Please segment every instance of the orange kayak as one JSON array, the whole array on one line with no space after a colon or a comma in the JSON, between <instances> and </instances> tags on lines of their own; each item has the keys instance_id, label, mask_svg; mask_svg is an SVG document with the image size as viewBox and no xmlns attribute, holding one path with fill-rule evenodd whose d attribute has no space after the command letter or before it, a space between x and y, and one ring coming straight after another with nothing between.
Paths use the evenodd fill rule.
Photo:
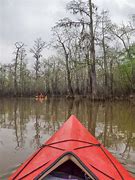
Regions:
<instances>
[{"instance_id":1,"label":"orange kayak","mask_svg":"<svg viewBox=\"0 0 135 180\"><path fill-rule=\"evenodd\" d=\"M14 174L9 177L9 180L22 180L20 179L26 180L65 180L69 179L76 180L128 180L135 179L128 172L106 148L94 137L87 130L73 114L55 134L32 155Z\"/></svg>"}]
</instances>

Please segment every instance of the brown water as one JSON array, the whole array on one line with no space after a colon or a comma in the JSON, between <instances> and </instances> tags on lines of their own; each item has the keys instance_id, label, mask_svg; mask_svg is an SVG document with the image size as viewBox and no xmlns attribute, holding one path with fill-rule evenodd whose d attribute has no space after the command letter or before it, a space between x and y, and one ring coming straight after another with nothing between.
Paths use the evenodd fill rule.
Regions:
<instances>
[{"instance_id":1,"label":"brown water","mask_svg":"<svg viewBox=\"0 0 135 180\"><path fill-rule=\"evenodd\" d=\"M5 179L31 154L58 129L61 125L71 114L75 114L80 120L96 138L105 145L107 149L112 152L127 169L135 173L135 105L128 102L116 102L96 103L92 103L85 99L81 100L52 99L41 102L37 101L34 99L0 99L0 179Z\"/></svg>"}]
</instances>

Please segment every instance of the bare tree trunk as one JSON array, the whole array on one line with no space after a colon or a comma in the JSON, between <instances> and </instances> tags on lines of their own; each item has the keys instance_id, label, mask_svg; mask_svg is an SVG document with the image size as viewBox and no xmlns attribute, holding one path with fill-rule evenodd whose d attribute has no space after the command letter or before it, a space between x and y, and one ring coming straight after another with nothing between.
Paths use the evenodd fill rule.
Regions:
<instances>
[{"instance_id":1,"label":"bare tree trunk","mask_svg":"<svg viewBox=\"0 0 135 180\"><path fill-rule=\"evenodd\" d=\"M92 94L92 82L91 71L91 67L89 58L89 54L90 53L86 54L86 59L88 72L88 89L87 89L89 94Z\"/></svg>"},{"instance_id":2,"label":"bare tree trunk","mask_svg":"<svg viewBox=\"0 0 135 180\"><path fill-rule=\"evenodd\" d=\"M79 80L77 68L77 62L76 59L74 63L75 69L75 86L76 84L75 90L75 94L79 95L80 94L79 85Z\"/></svg>"},{"instance_id":3,"label":"bare tree trunk","mask_svg":"<svg viewBox=\"0 0 135 180\"><path fill-rule=\"evenodd\" d=\"M110 65L110 89L111 99L113 96L113 60L111 60Z\"/></svg>"},{"instance_id":4,"label":"bare tree trunk","mask_svg":"<svg viewBox=\"0 0 135 180\"><path fill-rule=\"evenodd\" d=\"M22 49L24 45L25 44L17 42L15 43L16 49L15 55L16 53L15 58L14 71L14 94L16 97L18 89L17 78L17 72L18 60L21 48Z\"/></svg>"},{"instance_id":5,"label":"bare tree trunk","mask_svg":"<svg viewBox=\"0 0 135 180\"><path fill-rule=\"evenodd\" d=\"M41 65L40 67L41 63L40 60L42 56L42 52L45 47L46 47L46 43L44 41L43 42L41 38L38 38L38 39L34 41L34 45L30 50L30 51L33 55L33 56L35 59L34 70L35 68L35 86L36 94L40 88L38 87L38 83L40 71Z\"/></svg>"},{"instance_id":6,"label":"bare tree trunk","mask_svg":"<svg viewBox=\"0 0 135 180\"><path fill-rule=\"evenodd\" d=\"M103 53L104 65L104 78L105 92L105 97L109 96L108 95L108 78L107 65L106 52L105 43L104 32L103 34L102 45L103 49Z\"/></svg>"},{"instance_id":7,"label":"bare tree trunk","mask_svg":"<svg viewBox=\"0 0 135 180\"><path fill-rule=\"evenodd\" d=\"M16 97L17 91L18 88L17 87L17 69L18 59L19 53L19 49L17 49L15 60L14 74L14 94Z\"/></svg>"},{"instance_id":8,"label":"bare tree trunk","mask_svg":"<svg viewBox=\"0 0 135 180\"><path fill-rule=\"evenodd\" d=\"M21 96L23 96L24 90L24 62L23 62L26 55L25 51L26 53L25 49L22 49L20 52L20 92L19 92Z\"/></svg>"},{"instance_id":9,"label":"bare tree trunk","mask_svg":"<svg viewBox=\"0 0 135 180\"><path fill-rule=\"evenodd\" d=\"M23 59L21 54L20 63L20 93L21 97L23 93L23 61L22 63Z\"/></svg>"},{"instance_id":10,"label":"bare tree trunk","mask_svg":"<svg viewBox=\"0 0 135 180\"><path fill-rule=\"evenodd\" d=\"M90 31L90 50L92 61L91 65L91 69L92 85L92 99L95 99L97 95L97 85L96 76L95 61L96 57L95 59L95 40L93 28L93 13L92 2L93 1L89 0L89 4L90 18L90 27L89 25Z\"/></svg>"},{"instance_id":11,"label":"bare tree trunk","mask_svg":"<svg viewBox=\"0 0 135 180\"><path fill-rule=\"evenodd\" d=\"M73 96L73 91L71 83L71 76L69 66L68 54L66 53L65 52L66 65L67 77L68 85L69 95L72 96Z\"/></svg>"}]
</instances>

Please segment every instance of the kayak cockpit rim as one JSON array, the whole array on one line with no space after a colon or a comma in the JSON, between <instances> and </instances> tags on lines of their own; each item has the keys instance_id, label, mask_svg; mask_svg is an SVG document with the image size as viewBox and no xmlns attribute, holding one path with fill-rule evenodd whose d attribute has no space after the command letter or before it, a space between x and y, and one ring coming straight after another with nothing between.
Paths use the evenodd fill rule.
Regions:
<instances>
[{"instance_id":1,"label":"kayak cockpit rim","mask_svg":"<svg viewBox=\"0 0 135 180\"><path fill-rule=\"evenodd\" d=\"M55 161L46 169L39 174L34 180L43 180L43 179L57 168L66 162L70 160L71 161L77 166L90 178L92 179L90 180L99 180L97 176L91 171L88 168L80 159L78 156L77 156L72 152L66 152Z\"/></svg>"}]
</instances>

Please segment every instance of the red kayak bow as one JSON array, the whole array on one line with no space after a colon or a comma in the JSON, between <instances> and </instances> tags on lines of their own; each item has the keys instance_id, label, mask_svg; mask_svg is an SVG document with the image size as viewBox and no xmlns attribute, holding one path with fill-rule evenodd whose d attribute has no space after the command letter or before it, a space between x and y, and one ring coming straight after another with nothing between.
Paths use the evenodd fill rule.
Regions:
<instances>
[{"instance_id":1,"label":"red kayak bow","mask_svg":"<svg viewBox=\"0 0 135 180\"><path fill-rule=\"evenodd\" d=\"M94 138L88 131L79 121L73 114L54 135L24 163L8 180L19 180L24 179L31 180L36 179L34 180L44 179L48 180L49 178L60 179L77 179L108 180L129 180L134 179L120 163L113 157L111 153L109 153L107 149Z\"/></svg>"}]
</instances>

